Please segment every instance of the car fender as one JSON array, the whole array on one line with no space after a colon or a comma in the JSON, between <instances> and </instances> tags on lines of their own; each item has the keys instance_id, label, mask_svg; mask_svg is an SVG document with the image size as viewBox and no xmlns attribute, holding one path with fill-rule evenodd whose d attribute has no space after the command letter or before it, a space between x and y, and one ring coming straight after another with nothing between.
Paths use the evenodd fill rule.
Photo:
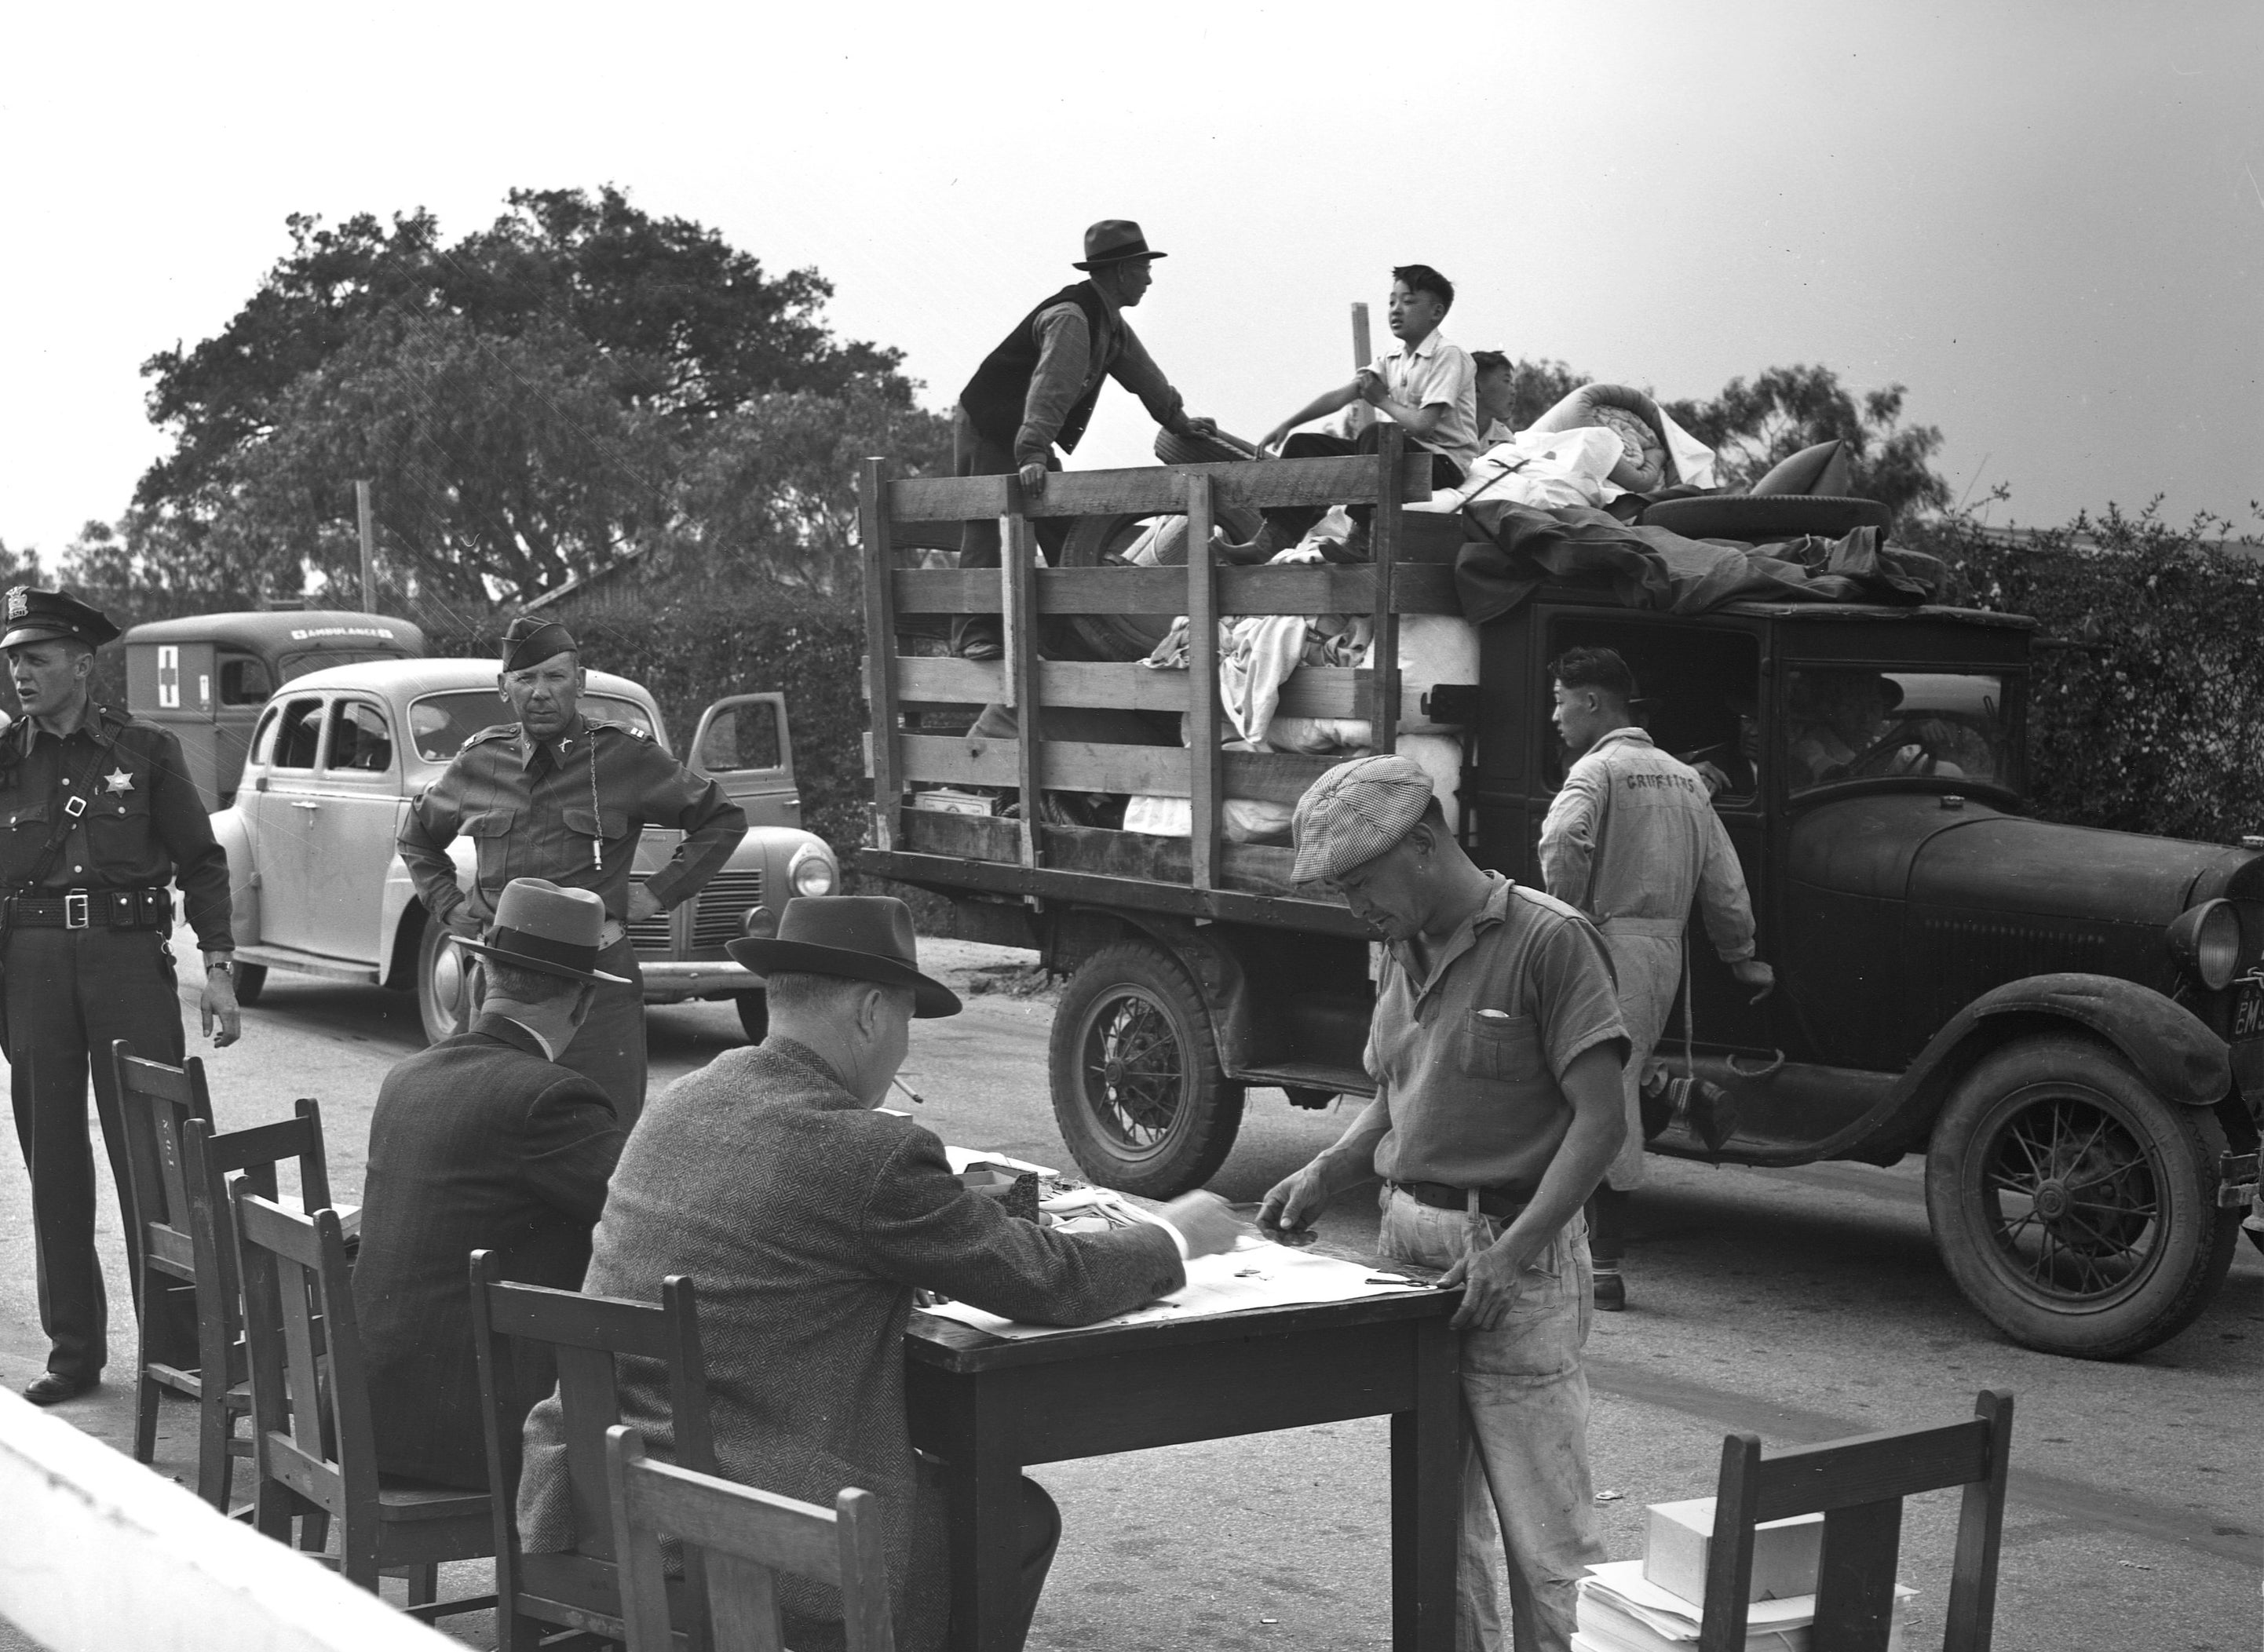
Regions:
<instances>
[{"instance_id":1,"label":"car fender","mask_svg":"<svg viewBox=\"0 0 2264 1652\"><path fill-rule=\"evenodd\" d=\"M237 946L257 946L260 941L259 891L257 863L250 821L240 808L233 806L212 814L209 822L214 837L224 852L229 873L232 939Z\"/></svg>"},{"instance_id":2,"label":"car fender","mask_svg":"<svg viewBox=\"0 0 2264 1652\"><path fill-rule=\"evenodd\" d=\"M750 826L725 865L730 868L759 867L763 874L763 905L777 913L795 894L788 880L788 870L795 855L806 845L816 844L834 865L834 892L842 891L842 869L839 857L820 836L801 828L773 825Z\"/></svg>"},{"instance_id":3,"label":"car fender","mask_svg":"<svg viewBox=\"0 0 2264 1652\"><path fill-rule=\"evenodd\" d=\"M2080 973L2060 973L2029 977L1995 988L1968 1005L1940 1030L1905 1075L1897 1092L1898 1119L1925 1130L1956 1083L1985 1054L2026 1032L2075 1026L2112 1045L2134 1067L2149 1089L2169 1102L2199 1107L2215 1107L2231 1090L2231 1074L2228 1047L2198 1016L2157 990L2122 978Z\"/></svg>"},{"instance_id":4,"label":"car fender","mask_svg":"<svg viewBox=\"0 0 2264 1652\"><path fill-rule=\"evenodd\" d=\"M1223 1069L1231 1075L1247 1065L1253 1013L1246 972L1232 948L1214 935L1186 920L1125 909L1112 909L1109 915L1154 940L1173 953L1193 978L1210 1012L1217 1055Z\"/></svg>"},{"instance_id":5,"label":"car fender","mask_svg":"<svg viewBox=\"0 0 2264 1652\"><path fill-rule=\"evenodd\" d=\"M404 990L415 987L418 946L425 910L413 879L397 851L388 861L381 898L379 946L375 954L383 965L382 985ZM473 841L461 836L451 842L446 850L454 866L460 888L471 886L476 847Z\"/></svg>"}]
</instances>

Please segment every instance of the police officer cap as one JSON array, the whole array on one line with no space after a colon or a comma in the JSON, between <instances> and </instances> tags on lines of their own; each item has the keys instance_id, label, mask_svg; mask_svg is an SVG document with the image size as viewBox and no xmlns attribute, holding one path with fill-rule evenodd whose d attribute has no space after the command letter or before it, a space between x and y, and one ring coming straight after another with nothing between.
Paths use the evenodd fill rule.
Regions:
<instances>
[{"instance_id":1,"label":"police officer cap","mask_svg":"<svg viewBox=\"0 0 2264 1652\"><path fill-rule=\"evenodd\" d=\"M45 641L71 640L94 649L119 636L120 629L98 610L62 592L20 585L7 590L4 599L5 635L0 635L0 650Z\"/></svg>"},{"instance_id":2,"label":"police officer cap","mask_svg":"<svg viewBox=\"0 0 2264 1652\"><path fill-rule=\"evenodd\" d=\"M1421 819L1434 793L1426 772L1411 759L1394 754L1357 758L1326 771L1296 805L1291 826L1296 850L1292 880L1308 882L1339 876L1395 847Z\"/></svg>"},{"instance_id":3,"label":"police officer cap","mask_svg":"<svg viewBox=\"0 0 2264 1652\"><path fill-rule=\"evenodd\" d=\"M562 652L580 652L577 641L566 627L554 620L523 615L512 620L501 641L501 665L505 672L526 670Z\"/></svg>"}]
</instances>

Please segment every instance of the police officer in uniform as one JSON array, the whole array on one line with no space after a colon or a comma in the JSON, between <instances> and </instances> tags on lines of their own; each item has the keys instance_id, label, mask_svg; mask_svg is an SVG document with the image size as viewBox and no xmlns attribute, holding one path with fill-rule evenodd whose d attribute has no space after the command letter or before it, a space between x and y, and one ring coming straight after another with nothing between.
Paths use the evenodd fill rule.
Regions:
<instances>
[{"instance_id":1,"label":"police officer in uniform","mask_svg":"<svg viewBox=\"0 0 2264 1652\"><path fill-rule=\"evenodd\" d=\"M123 1215L129 1259L139 1250L111 1042L124 1038L142 1055L178 1064L185 1054L171 934L174 881L205 960L201 1027L221 1047L238 1040L228 865L172 733L91 703L89 681L97 649L120 632L97 610L62 593L18 586L6 592L1 646L25 719L0 739L0 889L4 888L4 1001L14 1119L32 1184L40 1315L51 1348L46 1372L24 1389L34 1404L56 1404L94 1387L106 1360L106 1301L95 1243L95 1182L84 1107L89 1072Z\"/></svg>"},{"instance_id":2,"label":"police officer in uniform","mask_svg":"<svg viewBox=\"0 0 2264 1652\"><path fill-rule=\"evenodd\" d=\"M397 845L431 917L463 938L478 939L491 922L503 889L514 878L534 878L593 891L604 900L607 917L598 970L628 983L602 987L588 1018L558 1062L592 1079L610 1098L625 1130L642 1109L647 1065L642 978L626 929L693 897L725 862L747 830L744 814L715 782L693 773L635 728L585 717L577 707L587 684L576 638L555 621L525 615L512 621L503 640L498 690L519 720L483 730L468 740L442 778L417 800L403 824ZM686 834L670 863L642 885L631 885L632 859L647 825L679 829ZM475 886L462 890L446 846L461 833L477 841Z\"/></svg>"}]
</instances>

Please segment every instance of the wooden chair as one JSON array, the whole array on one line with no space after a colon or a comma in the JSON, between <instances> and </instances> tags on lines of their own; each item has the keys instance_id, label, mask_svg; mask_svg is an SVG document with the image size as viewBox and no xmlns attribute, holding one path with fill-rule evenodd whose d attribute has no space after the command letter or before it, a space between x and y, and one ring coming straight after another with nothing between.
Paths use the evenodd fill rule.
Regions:
<instances>
[{"instance_id":1,"label":"wooden chair","mask_svg":"<svg viewBox=\"0 0 2264 1652\"><path fill-rule=\"evenodd\" d=\"M783 1644L773 1574L781 1571L832 1585L841 1591L846 1652L894 1652L890 1604L877 1499L863 1489L843 1489L832 1511L646 1459L642 1439L633 1428L614 1425L606 1434L606 1480L615 1537L621 1557L628 1652L668 1652L671 1646L671 1608L660 1544L664 1534L682 1540L688 1565L696 1552L705 1561L705 1584L716 1652L781 1652Z\"/></svg>"},{"instance_id":2,"label":"wooden chair","mask_svg":"<svg viewBox=\"0 0 2264 1652\"><path fill-rule=\"evenodd\" d=\"M253 1522L262 1532L287 1543L295 1515L322 1516L338 1528L339 1569L351 1582L376 1593L381 1570L409 1571L410 1615L427 1619L490 1607L494 1595L434 1602L437 1563L493 1554L492 1514L489 1495L379 1475L360 1344L339 1215L331 1208L301 1215L255 1193L240 1176L230 1185L244 1303L257 1481Z\"/></svg>"},{"instance_id":3,"label":"wooden chair","mask_svg":"<svg viewBox=\"0 0 2264 1652\"><path fill-rule=\"evenodd\" d=\"M210 1127L213 1113L201 1061L193 1056L180 1067L136 1056L127 1040L114 1040L112 1055L126 1142L133 1229L128 1254L139 1327L134 1456L146 1465L153 1460L161 1394L168 1389L198 1402L200 1406L199 1495L225 1510L228 1442L234 1435L234 1417L250 1410L242 1358L227 1353L235 1338L217 1343L204 1322L212 1302L199 1274L192 1208L192 1191L183 1148L185 1126L195 1120ZM204 1441L219 1439L216 1465L204 1458ZM186 1325L192 1313L198 1327L192 1343ZM207 1384L207 1371L221 1373L218 1380Z\"/></svg>"},{"instance_id":4,"label":"wooden chair","mask_svg":"<svg viewBox=\"0 0 2264 1652\"><path fill-rule=\"evenodd\" d=\"M273 1201L279 1199L278 1170L281 1162L297 1161L302 1206L320 1209L331 1204L318 1105L313 1098L298 1098L294 1118L222 1134L204 1118L187 1119L181 1132L197 1275L201 1368L228 1368L231 1383L225 1407L206 1403L200 1421L198 1494L224 1512L229 1511L233 1455L251 1456L251 1442L234 1438L233 1418L236 1410L250 1411L248 1366L243 1344L242 1292L229 1180L240 1173L256 1195Z\"/></svg>"},{"instance_id":5,"label":"wooden chair","mask_svg":"<svg viewBox=\"0 0 2264 1652\"><path fill-rule=\"evenodd\" d=\"M566 1627L618 1641L623 1634L621 1588L605 1482L605 1431L621 1421L616 1358L626 1355L660 1364L669 1384L677 1461L708 1474L715 1467L693 1282L678 1275L663 1279L660 1305L503 1282L493 1252L471 1253L472 1315L483 1401L490 1487L494 1487L497 1652L530 1652L541 1636ZM532 1356L555 1368L577 1545L570 1553L522 1554L513 1518L522 1467L521 1397L529 1385L517 1380L517 1361ZM687 1581L672 1586L681 1645L698 1650L706 1645L706 1619L695 1563Z\"/></svg>"},{"instance_id":6,"label":"wooden chair","mask_svg":"<svg viewBox=\"0 0 2264 1652\"><path fill-rule=\"evenodd\" d=\"M2014 1401L2007 1390L1984 1390L1977 1399L1975 1420L1941 1428L1900 1430L1767 1453L1751 1433L1724 1438L1699 1652L1740 1652L1745 1647L1755 1525L1818 1511L1825 1514L1810 1652L1885 1652L1890 1627L1904 1496L1959 1485L1964 1489L1943 1641L1945 1652L1989 1652Z\"/></svg>"}]
</instances>

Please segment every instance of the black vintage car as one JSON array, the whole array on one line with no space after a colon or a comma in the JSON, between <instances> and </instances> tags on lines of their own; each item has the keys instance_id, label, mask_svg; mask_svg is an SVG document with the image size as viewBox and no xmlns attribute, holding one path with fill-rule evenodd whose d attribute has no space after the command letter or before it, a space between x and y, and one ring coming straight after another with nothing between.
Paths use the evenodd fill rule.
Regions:
<instances>
[{"instance_id":1,"label":"black vintage car","mask_svg":"<svg viewBox=\"0 0 2264 1652\"><path fill-rule=\"evenodd\" d=\"M2072 1356L2120 1358L2156 1344L2193 1320L2223 1278L2256 1187L2264 1070L2264 838L2233 848L2044 823L2023 813L2032 625L2016 617L1944 607L1745 602L1687 617L1630 611L1596 589L1544 586L1478 632L1474 684L1303 665L1282 689L1284 712L1462 726L1457 829L1481 863L1535 882L1535 844L1564 763L1550 727L1548 662L1575 644L1615 647L1636 669L1655 740L1710 772L1781 988L1756 1007L1699 937L1693 948L1688 1022L1671 1020L1659 1055L1734 1097L1741 1124L1719 1151L1672 1129L1652 1150L1762 1167L1926 1155L1928 1212L1941 1257L1966 1295L2015 1340ZM1225 799L1293 803L1330 758L1187 749L1177 730L1218 718L1205 666L1180 675L1037 655L1023 616L1103 615L1165 627L1174 614L1369 613L1381 639L1405 615L1461 615L1450 561L1460 525L1434 554L1396 513L1390 446L1370 478L1349 460L1072 475L1031 504L995 482L867 479L867 624L898 647L873 659L874 839L858 857L864 870L950 895L967 935L1034 947L1070 980L1053 1025L1051 1091L1065 1141L1096 1182L1162 1197L1202 1184L1231 1150L1248 1089L1277 1088L1301 1106L1372 1090L1361 1064L1373 994L1368 931L1339 901L1288 882L1290 850L1232 837ZM1215 569L1102 557L1099 566L976 570L898 570L889 559L917 529L1001 511L1073 517L1099 538L1176 510L1208 527L1210 513L1305 497L1377 499L1375 568ZM911 658L905 632L925 616L1004 609L1012 621L1005 663ZM1189 800L1178 837L1084 809L1122 792ZM1040 741L967 733L969 701L1036 706Z\"/></svg>"}]
</instances>

